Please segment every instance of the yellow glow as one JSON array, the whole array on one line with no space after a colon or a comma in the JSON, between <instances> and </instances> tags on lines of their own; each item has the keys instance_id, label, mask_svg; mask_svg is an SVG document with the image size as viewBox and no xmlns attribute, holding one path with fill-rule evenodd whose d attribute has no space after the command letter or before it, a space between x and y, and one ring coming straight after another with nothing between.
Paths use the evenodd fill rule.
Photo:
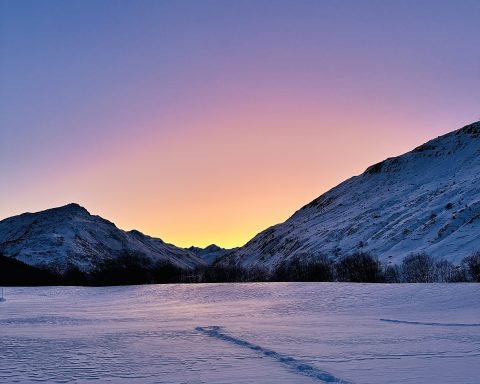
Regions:
<instances>
[{"instance_id":1,"label":"yellow glow","mask_svg":"<svg viewBox=\"0 0 480 384\"><path fill-rule=\"evenodd\" d=\"M225 247L241 246L259 232L286 219L302 206L347 178L360 173L368 166L390 156L403 153L429 138L428 131L422 139L402 121L391 121L390 116L371 115L358 119L358 113L345 114L333 109L321 113L316 109L279 107L272 102L272 107L261 109L253 108L233 112L227 109L210 115L208 111L202 114L174 120L138 123L148 135L111 138L110 147L74 164L59 163L57 168L50 168L28 179L29 189L15 186L15 197L26 210L34 211L77 201L90 211L112 221L123 230L136 229L179 246L205 246L213 243ZM167 124L170 128L168 135L156 127ZM401 136L393 137L393 133L403 131ZM31 189L35 188L35 200L32 199Z\"/></svg>"}]
</instances>

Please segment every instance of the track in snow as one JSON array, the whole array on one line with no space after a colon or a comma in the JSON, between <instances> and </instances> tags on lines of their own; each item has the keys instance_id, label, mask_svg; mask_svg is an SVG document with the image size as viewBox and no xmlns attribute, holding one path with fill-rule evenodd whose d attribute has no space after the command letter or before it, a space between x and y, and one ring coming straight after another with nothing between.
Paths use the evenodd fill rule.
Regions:
<instances>
[{"instance_id":1,"label":"track in snow","mask_svg":"<svg viewBox=\"0 0 480 384\"><path fill-rule=\"evenodd\" d=\"M325 383L330 383L351 384L351 383L337 377L332 374L300 361L292 357L270 350L249 342L226 334L221 331L221 327L217 326L210 326L206 327L195 327L196 330L208 336L234 344L243 347L248 348L275 360L279 362L290 369L295 373L307 376Z\"/></svg>"},{"instance_id":2,"label":"track in snow","mask_svg":"<svg viewBox=\"0 0 480 384\"><path fill-rule=\"evenodd\" d=\"M401 324L418 325L435 326L456 327L480 327L480 323L445 323L431 322L409 321L400 320L392 319L386 319L382 318L378 320L385 322Z\"/></svg>"}]
</instances>

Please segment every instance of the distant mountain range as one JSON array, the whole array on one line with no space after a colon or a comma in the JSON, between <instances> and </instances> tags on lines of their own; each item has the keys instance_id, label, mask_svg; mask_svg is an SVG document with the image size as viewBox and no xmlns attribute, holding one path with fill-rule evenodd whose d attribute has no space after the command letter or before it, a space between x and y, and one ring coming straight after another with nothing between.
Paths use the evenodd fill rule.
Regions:
<instances>
[{"instance_id":1,"label":"distant mountain range","mask_svg":"<svg viewBox=\"0 0 480 384\"><path fill-rule=\"evenodd\" d=\"M192 252L201 259L208 264L212 264L218 259L224 256L233 250L222 248L214 244L212 244L204 248L201 248L193 246L187 249Z\"/></svg>"},{"instance_id":2,"label":"distant mountain range","mask_svg":"<svg viewBox=\"0 0 480 384\"><path fill-rule=\"evenodd\" d=\"M334 258L360 251L370 253L386 263L399 263L406 256L413 253L425 252L437 259L441 258L457 263L475 251L480 251L480 121L430 141L401 156L390 158L369 167L363 174L350 178L317 198L299 210L283 223L269 228L258 234L244 246L237 249L222 258L221 262L249 267L256 266L270 268L293 258L314 259L322 255Z\"/></svg>"},{"instance_id":3,"label":"distant mountain range","mask_svg":"<svg viewBox=\"0 0 480 384\"><path fill-rule=\"evenodd\" d=\"M271 227L258 234L244 246L231 250L212 245L203 249L195 247L183 249L136 231L123 231L107 220L93 215L76 203L36 213L26 213L0 221L0 254L32 266L62 274L73 266L83 272L93 271L99 266L124 256L141 256L153 262L164 262L184 270L191 270L214 263L270 269L291 259L312 260L324 255L334 259L360 251L370 253L386 263L397 263L411 253L422 252L457 263L466 256L480 250L480 121L428 142L401 156L387 159L368 168L363 174L350 178L303 207L285 222Z\"/></svg>"}]
</instances>

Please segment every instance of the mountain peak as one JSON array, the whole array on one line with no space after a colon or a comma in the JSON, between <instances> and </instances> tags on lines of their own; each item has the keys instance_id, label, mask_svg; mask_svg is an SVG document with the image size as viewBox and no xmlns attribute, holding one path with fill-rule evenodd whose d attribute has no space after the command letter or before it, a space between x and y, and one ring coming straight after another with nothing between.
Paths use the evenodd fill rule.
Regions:
<instances>
[{"instance_id":1,"label":"mountain peak","mask_svg":"<svg viewBox=\"0 0 480 384\"><path fill-rule=\"evenodd\" d=\"M211 244L204 248L202 248L193 246L187 249L192 252L203 260L209 264L211 264L217 259L227 254L231 250L219 247L215 244Z\"/></svg>"},{"instance_id":2,"label":"mountain peak","mask_svg":"<svg viewBox=\"0 0 480 384\"><path fill-rule=\"evenodd\" d=\"M52 209L55 210L68 213L77 214L90 214L87 209L77 203L69 203L69 204L55 208Z\"/></svg>"},{"instance_id":3,"label":"mountain peak","mask_svg":"<svg viewBox=\"0 0 480 384\"><path fill-rule=\"evenodd\" d=\"M7 257L12 257L26 264L62 273L73 267L78 268L82 271L91 271L119 257L127 256L135 258L140 257L152 263L166 262L183 269L191 269L197 266L205 264L202 260L191 253L155 238L144 235L137 231L126 232L118 228L111 222L99 216L92 215L83 207L75 203L71 203L60 207L50 209L35 213L28 213L5 219L0 222L0 253Z\"/></svg>"},{"instance_id":4,"label":"mountain peak","mask_svg":"<svg viewBox=\"0 0 480 384\"><path fill-rule=\"evenodd\" d=\"M219 251L223 249L223 248L220 247L215 244L211 244L206 247L203 249L210 252L215 251Z\"/></svg>"},{"instance_id":5,"label":"mountain peak","mask_svg":"<svg viewBox=\"0 0 480 384\"><path fill-rule=\"evenodd\" d=\"M467 125L463 127L457 131L457 134L461 133L465 133L470 135L476 138L480 137L480 121L478 121Z\"/></svg>"},{"instance_id":6,"label":"mountain peak","mask_svg":"<svg viewBox=\"0 0 480 384\"><path fill-rule=\"evenodd\" d=\"M333 258L360 252L368 252L386 263L399 263L409 254L424 252L436 258L458 263L478 249L480 245L478 234L480 230L480 192L478 188L480 181L480 120L427 142L402 155L386 159L369 167L363 174L349 179L323 194L299 210L285 222L269 228L256 236L244 246L229 253L223 261L248 267L256 265L271 267L288 260L315 258L322 254Z\"/></svg>"},{"instance_id":7,"label":"mountain peak","mask_svg":"<svg viewBox=\"0 0 480 384\"><path fill-rule=\"evenodd\" d=\"M418 146L409 152L399 156L391 157L370 166L365 170L364 174L370 175L388 172L399 172L402 162L405 163L409 156L418 157L438 158L442 156L449 156L458 151L465 152L464 147L468 145L478 146L478 143L474 143L471 139L476 139L480 138L480 121L478 121L467 125L459 129L440 136Z\"/></svg>"}]
</instances>

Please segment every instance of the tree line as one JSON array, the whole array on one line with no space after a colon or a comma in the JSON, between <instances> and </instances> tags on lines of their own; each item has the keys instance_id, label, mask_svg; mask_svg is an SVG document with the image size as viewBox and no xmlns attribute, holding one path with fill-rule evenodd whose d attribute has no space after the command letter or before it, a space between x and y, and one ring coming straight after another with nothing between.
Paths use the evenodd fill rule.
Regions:
<instances>
[{"instance_id":1,"label":"tree line","mask_svg":"<svg viewBox=\"0 0 480 384\"><path fill-rule=\"evenodd\" d=\"M281 262L270 270L258 267L246 268L237 265L217 264L197 271L196 280L200 282L260 282L264 281L281 282L347 282L370 283L431 283L480 282L480 252L465 258L458 266L446 260L436 260L431 256L425 253L412 254L404 258L399 265L382 263L375 257L367 253L357 252L334 260L325 256L321 256L314 259L305 261L298 257Z\"/></svg>"},{"instance_id":2,"label":"tree line","mask_svg":"<svg viewBox=\"0 0 480 384\"><path fill-rule=\"evenodd\" d=\"M116 285L182 283L264 282L344 282L387 283L480 282L480 251L464 259L459 266L445 260L437 260L425 253L412 254L404 258L401 264L386 265L370 254L359 252L333 260L325 256L321 256L311 259L297 257L286 260L269 269L258 267L245 268L234 264L219 263L191 270L185 270L167 262L155 262L141 254L125 254L104 262L91 272L86 273L75 267L68 268L63 274L33 267L15 259L0 255L0 286L71 285L99 286Z\"/></svg>"}]
</instances>

